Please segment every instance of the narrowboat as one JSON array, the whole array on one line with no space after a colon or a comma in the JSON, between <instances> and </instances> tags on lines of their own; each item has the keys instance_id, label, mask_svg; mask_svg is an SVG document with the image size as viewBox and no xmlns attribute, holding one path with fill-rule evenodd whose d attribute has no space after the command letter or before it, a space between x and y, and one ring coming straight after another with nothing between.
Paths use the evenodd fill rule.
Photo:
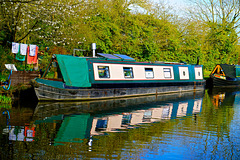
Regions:
<instances>
[{"instance_id":1,"label":"narrowboat","mask_svg":"<svg viewBox=\"0 0 240 160\"><path fill-rule=\"evenodd\" d=\"M222 64L218 64L213 70L210 75L209 82L211 86L216 87L235 87L240 86L240 65L236 65Z\"/></svg>"},{"instance_id":2,"label":"narrowboat","mask_svg":"<svg viewBox=\"0 0 240 160\"><path fill-rule=\"evenodd\" d=\"M109 54L98 53L96 57L79 57L68 55L62 55L58 54L53 56L46 70L42 75L41 78L35 78L34 89L39 101L61 101L84 100L91 100L113 98L158 94L190 91L203 90L205 87L205 81L203 78L203 69L202 65L168 62L136 62L136 60L128 56L117 54L113 55Z\"/></svg>"}]
</instances>

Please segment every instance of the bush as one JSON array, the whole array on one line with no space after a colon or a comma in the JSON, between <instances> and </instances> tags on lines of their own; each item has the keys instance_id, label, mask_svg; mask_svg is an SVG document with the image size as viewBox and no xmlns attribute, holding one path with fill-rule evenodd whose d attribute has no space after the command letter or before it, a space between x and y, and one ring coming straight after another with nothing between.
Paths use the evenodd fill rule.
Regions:
<instances>
[{"instance_id":1,"label":"bush","mask_svg":"<svg viewBox=\"0 0 240 160\"><path fill-rule=\"evenodd\" d=\"M0 95L0 104L11 104L12 102L12 101L11 97L3 96L5 95Z\"/></svg>"}]
</instances>

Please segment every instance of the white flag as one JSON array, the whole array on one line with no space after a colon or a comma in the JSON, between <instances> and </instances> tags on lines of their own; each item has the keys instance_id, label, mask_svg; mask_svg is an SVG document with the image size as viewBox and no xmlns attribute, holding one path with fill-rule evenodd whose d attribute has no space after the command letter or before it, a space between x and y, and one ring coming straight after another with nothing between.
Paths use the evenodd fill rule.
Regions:
<instances>
[{"instance_id":1,"label":"white flag","mask_svg":"<svg viewBox=\"0 0 240 160\"><path fill-rule=\"evenodd\" d=\"M31 56L35 56L36 50L36 45L30 45L30 51L29 55Z\"/></svg>"},{"instance_id":2,"label":"white flag","mask_svg":"<svg viewBox=\"0 0 240 160\"><path fill-rule=\"evenodd\" d=\"M20 44L20 54L22 55L26 55L27 51L27 49L28 45L26 44Z\"/></svg>"},{"instance_id":3,"label":"white flag","mask_svg":"<svg viewBox=\"0 0 240 160\"><path fill-rule=\"evenodd\" d=\"M12 53L13 53L17 54L19 50L19 43L12 42Z\"/></svg>"}]
</instances>

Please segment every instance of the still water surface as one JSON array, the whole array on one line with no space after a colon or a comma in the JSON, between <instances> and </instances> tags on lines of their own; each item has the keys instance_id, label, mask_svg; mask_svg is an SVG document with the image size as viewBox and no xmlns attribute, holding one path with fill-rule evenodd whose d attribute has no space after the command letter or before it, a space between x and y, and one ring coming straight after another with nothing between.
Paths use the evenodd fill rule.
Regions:
<instances>
[{"instance_id":1,"label":"still water surface","mask_svg":"<svg viewBox=\"0 0 240 160\"><path fill-rule=\"evenodd\" d=\"M64 103L40 103L36 105L12 106L13 107L1 106L0 125L0 159L90 159L239 159L240 155L240 91L211 89L204 92L173 94L158 96L151 96L134 98L92 102Z\"/></svg>"}]
</instances>

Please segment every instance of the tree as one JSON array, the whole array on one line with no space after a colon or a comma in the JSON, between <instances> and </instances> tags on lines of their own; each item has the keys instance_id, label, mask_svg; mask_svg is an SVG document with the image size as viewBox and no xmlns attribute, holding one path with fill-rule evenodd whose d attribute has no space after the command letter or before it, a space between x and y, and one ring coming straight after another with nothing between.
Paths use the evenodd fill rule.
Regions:
<instances>
[{"instance_id":1,"label":"tree","mask_svg":"<svg viewBox=\"0 0 240 160\"><path fill-rule=\"evenodd\" d=\"M210 62L214 60L215 64L218 63L236 63L237 61L238 53L236 49L236 46L238 42L238 34L237 29L240 23L240 14L239 1L231 0L197 0L193 1L196 7L190 12L193 18L199 20L203 21L208 26L207 33L206 42L205 42L208 46L206 47L207 51L206 52L209 56L207 60Z\"/></svg>"},{"instance_id":2,"label":"tree","mask_svg":"<svg viewBox=\"0 0 240 160\"><path fill-rule=\"evenodd\" d=\"M0 11L1 21L1 33L2 45L6 45L8 41L9 42L35 43L41 45L59 45L63 46L69 44L73 41L77 43L84 41L80 38L76 36L83 32L84 32L84 24L82 20L84 15L82 11L83 5L83 1L77 1L73 0L67 1L52 1L46 0L42 1L32 0L22 0L16 1L12 1L1 1ZM78 27L81 26L81 28Z\"/></svg>"},{"instance_id":3,"label":"tree","mask_svg":"<svg viewBox=\"0 0 240 160\"><path fill-rule=\"evenodd\" d=\"M92 1L91 7L92 5L91 13L89 13L89 19L86 19L86 22L88 25L92 34L93 39L97 44L98 52L111 53L111 54L115 53L126 54L132 56L137 59L142 59L141 56L142 51L141 47L142 43L142 32L144 27L145 27L139 17L144 16L140 13L136 12L131 12L130 6L134 5L139 6L147 8L149 7L147 1L143 0L139 1L131 0L132 1L124 0L113 0L111 1L103 0Z\"/></svg>"},{"instance_id":4,"label":"tree","mask_svg":"<svg viewBox=\"0 0 240 160\"><path fill-rule=\"evenodd\" d=\"M200 59L200 64L206 63L205 60L205 47L206 49L205 42L206 34L205 30L207 29L207 26L199 20L194 20L187 18L189 19L182 19L182 22L180 26L183 26L181 30L180 29L181 35L181 46L180 50L181 50L183 56L182 57L186 62L194 64L198 61L197 60L198 56Z\"/></svg>"}]
</instances>

